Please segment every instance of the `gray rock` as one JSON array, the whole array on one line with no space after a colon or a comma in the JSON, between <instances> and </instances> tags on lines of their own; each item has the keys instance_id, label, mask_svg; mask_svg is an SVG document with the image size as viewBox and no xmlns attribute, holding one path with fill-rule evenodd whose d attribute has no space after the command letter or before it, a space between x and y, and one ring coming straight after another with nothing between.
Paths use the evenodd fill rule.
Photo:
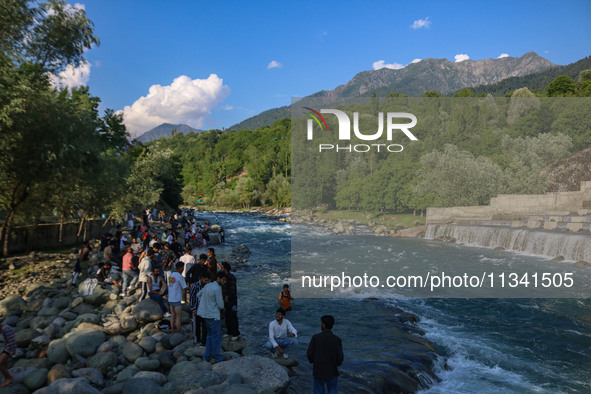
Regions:
<instances>
[{"instance_id":1,"label":"gray rock","mask_svg":"<svg viewBox=\"0 0 591 394\"><path fill-rule=\"evenodd\" d=\"M54 317L52 316L36 316L31 319L29 323L29 327L33 329L43 329L52 321Z\"/></svg>"},{"instance_id":2,"label":"gray rock","mask_svg":"<svg viewBox=\"0 0 591 394\"><path fill-rule=\"evenodd\" d=\"M119 321L110 321L112 322L105 323L103 327L104 327L104 332L109 335L116 335L120 334L124 332Z\"/></svg>"},{"instance_id":3,"label":"gray rock","mask_svg":"<svg viewBox=\"0 0 591 394\"><path fill-rule=\"evenodd\" d=\"M26 329L20 330L15 332L15 337L16 345L19 347L27 347L30 343L35 337L39 336L39 334L36 330L32 329L28 328L30 329Z\"/></svg>"},{"instance_id":4,"label":"gray rock","mask_svg":"<svg viewBox=\"0 0 591 394\"><path fill-rule=\"evenodd\" d=\"M241 354L244 356L248 356L255 355L257 354L257 350L253 347L252 346L248 346L242 350Z\"/></svg>"},{"instance_id":5,"label":"gray rock","mask_svg":"<svg viewBox=\"0 0 591 394\"><path fill-rule=\"evenodd\" d=\"M0 388L0 394L29 394L30 392L28 388L23 384L18 384L14 383L4 388Z\"/></svg>"},{"instance_id":6,"label":"gray rock","mask_svg":"<svg viewBox=\"0 0 591 394\"><path fill-rule=\"evenodd\" d=\"M97 352L104 352L111 351L115 348L115 344L110 340L103 343L98 347Z\"/></svg>"},{"instance_id":7,"label":"gray rock","mask_svg":"<svg viewBox=\"0 0 591 394\"><path fill-rule=\"evenodd\" d=\"M286 359L282 357L279 357L271 360L282 366L289 368L299 365L299 363L295 358L291 357L290 357Z\"/></svg>"},{"instance_id":8,"label":"gray rock","mask_svg":"<svg viewBox=\"0 0 591 394\"><path fill-rule=\"evenodd\" d=\"M113 336L110 338L110 342L117 346L120 346L127 342L127 340L124 336L120 335L115 335L117 336Z\"/></svg>"},{"instance_id":9,"label":"gray rock","mask_svg":"<svg viewBox=\"0 0 591 394\"><path fill-rule=\"evenodd\" d=\"M105 388L102 390L103 394L122 394L123 392L123 384L125 383L120 382L115 384L114 384Z\"/></svg>"},{"instance_id":10,"label":"gray rock","mask_svg":"<svg viewBox=\"0 0 591 394\"><path fill-rule=\"evenodd\" d=\"M163 318L162 312L157 302L154 301L148 298L136 304L133 310L133 316L138 322L143 323L153 322L159 320Z\"/></svg>"},{"instance_id":11,"label":"gray rock","mask_svg":"<svg viewBox=\"0 0 591 394\"><path fill-rule=\"evenodd\" d=\"M223 355L223 361L227 361L241 357L241 355L235 352L224 352Z\"/></svg>"},{"instance_id":12,"label":"gray rock","mask_svg":"<svg viewBox=\"0 0 591 394\"><path fill-rule=\"evenodd\" d=\"M138 326L136 319L132 317L129 317L124 319L120 321L121 328L123 332L130 332L136 330Z\"/></svg>"},{"instance_id":13,"label":"gray rock","mask_svg":"<svg viewBox=\"0 0 591 394\"><path fill-rule=\"evenodd\" d=\"M37 349L41 349L47 347L51 341L51 339L46 335L42 335L35 338L31 341L31 346Z\"/></svg>"},{"instance_id":14,"label":"gray rock","mask_svg":"<svg viewBox=\"0 0 591 394\"><path fill-rule=\"evenodd\" d=\"M203 356L205 352L205 347L192 347L185 350L184 355L189 358L202 357L204 357Z\"/></svg>"},{"instance_id":15,"label":"gray rock","mask_svg":"<svg viewBox=\"0 0 591 394\"><path fill-rule=\"evenodd\" d=\"M44 306L44 307L40 309L37 313L38 316L48 316L52 317L57 315L60 311L58 308L51 306Z\"/></svg>"},{"instance_id":16,"label":"gray rock","mask_svg":"<svg viewBox=\"0 0 591 394\"><path fill-rule=\"evenodd\" d=\"M171 337L170 335L166 335L161 338L160 343L166 350L171 350L173 347L170 341Z\"/></svg>"},{"instance_id":17,"label":"gray rock","mask_svg":"<svg viewBox=\"0 0 591 394\"><path fill-rule=\"evenodd\" d=\"M79 354L84 357L88 357L94 354L98 348L105 340L105 334L97 329L92 329L87 329L79 330L69 333L66 339L66 346L70 355Z\"/></svg>"},{"instance_id":18,"label":"gray rock","mask_svg":"<svg viewBox=\"0 0 591 394\"><path fill-rule=\"evenodd\" d=\"M155 347L157 342L153 337L149 336L145 337L142 337L138 342L139 346L140 346L148 353L152 353L155 351Z\"/></svg>"},{"instance_id":19,"label":"gray rock","mask_svg":"<svg viewBox=\"0 0 591 394\"><path fill-rule=\"evenodd\" d=\"M21 315L23 309L26 304L24 300L20 296L12 295L7 297L0 301L0 314L5 316L10 315Z\"/></svg>"},{"instance_id":20,"label":"gray rock","mask_svg":"<svg viewBox=\"0 0 591 394\"><path fill-rule=\"evenodd\" d=\"M139 345L132 342L126 342L126 343L122 345L121 350L122 355L131 363L134 363L138 358L142 356L143 352L143 349Z\"/></svg>"},{"instance_id":21,"label":"gray rock","mask_svg":"<svg viewBox=\"0 0 591 394\"><path fill-rule=\"evenodd\" d=\"M67 307L70 302L71 298L66 296L62 296L64 297L60 297L53 300L53 305L51 305L61 311L62 310Z\"/></svg>"},{"instance_id":22,"label":"gray rock","mask_svg":"<svg viewBox=\"0 0 591 394\"><path fill-rule=\"evenodd\" d=\"M101 394L100 391L92 387L87 379L83 378L73 378L71 379L63 378L55 381L48 386L45 390L45 394L61 394L65 393L74 394Z\"/></svg>"},{"instance_id":23,"label":"gray rock","mask_svg":"<svg viewBox=\"0 0 591 394\"><path fill-rule=\"evenodd\" d=\"M137 378L135 377L123 383L122 392L126 394L160 394L161 386L152 380L147 378Z\"/></svg>"},{"instance_id":24,"label":"gray rock","mask_svg":"<svg viewBox=\"0 0 591 394\"><path fill-rule=\"evenodd\" d=\"M82 368L72 371L72 377L82 377L87 379L95 386L102 387L104 384L104 380L101 372L94 368Z\"/></svg>"},{"instance_id":25,"label":"gray rock","mask_svg":"<svg viewBox=\"0 0 591 394\"><path fill-rule=\"evenodd\" d=\"M141 357L137 359L136 359L134 363L135 366L141 370L146 371L152 371L156 370L160 367L160 363L159 360L152 360L145 357Z\"/></svg>"},{"instance_id":26,"label":"gray rock","mask_svg":"<svg viewBox=\"0 0 591 394\"><path fill-rule=\"evenodd\" d=\"M71 367L74 369L84 368L86 366L87 360L83 357L78 354L75 354L72 358L71 363Z\"/></svg>"},{"instance_id":27,"label":"gray rock","mask_svg":"<svg viewBox=\"0 0 591 394\"><path fill-rule=\"evenodd\" d=\"M97 306L103 305L110 300L110 296L111 292L99 286L96 286L93 292L93 294L83 297L85 302L86 303Z\"/></svg>"},{"instance_id":28,"label":"gray rock","mask_svg":"<svg viewBox=\"0 0 591 394\"><path fill-rule=\"evenodd\" d=\"M250 345L248 341L242 337L238 337L238 339L234 341L231 340L231 337L226 337L222 339L222 349L226 351L230 351L240 353L242 350Z\"/></svg>"},{"instance_id":29,"label":"gray rock","mask_svg":"<svg viewBox=\"0 0 591 394\"><path fill-rule=\"evenodd\" d=\"M170 336L170 343L173 348L177 346L183 342L184 340L184 335L179 333L175 333Z\"/></svg>"},{"instance_id":30,"label":"gray rock","mask_svg":"<svg viewBox=\"0 0 591 394\"><path fill-rule=\"evenodd\" d=\"M5 319L4 319L3 323L12 327L15 327L16 325L19 321L19 317L17 316L11 315L13 316L10 316Z\"/></svg>"},{"instance_id":31,"label":"gray rock","mask_svg":"<svg viewBox=\"0 0 591 394\"><path fill-rule=\"evenodd\" d=\"M173 394L216 385L222 382L223 378L219 375L211 371L205 371L195 364L190 362L184 362L176 365L168 376L169 382L165 384L160 393L163 394Z\"/></svg>"},{"instance_id":32,"label":"gray rock","mask_svg":"<svg viewBox=\"0 0 591 394\"><path fill-rule=\"evenodd\" d=\"M71 376L69 372L64 365L60 364L56 364L58 365L54 365L48 373L47 378L48 383L53 383L53 382L63 378L71 378Z\"/></svg>"},{"instance_id":33,"label":"gray rock","mask_svg":"<svg viewBox=\"0 0 591 394\"><path fill-rule=\"evenodd\" d=\"M106 374L109 369L117 365L117 359L118 361L117 355L113 352L99 352L93 356L88 359L87 364L88 368L95 368L101 372L102 374Z\"/></svg>"},{"instance_id":34,"label":"gray rock","mask_svg":"<svg viewBox=\"0 0 591 394\"><path fill-rule=\"evenodd\" d=\"M257 390L261 390L268 388L274 391L278 391L286 386L289 381L288 375L284 368L279 365L272 360L264 357L253 355L255 356L248 356L216 364L213 366L212 370L220 375L227 376L235 373L241 375L243 382L252 386Z\"/></svg>"},{"instance_id":35,"label":"gray rock","mask_svg":"<svg viewBox=\"0 0 591 394\"><path fill-rule=\"evenodd\" d=\"M161 367L167 370L171 369L177 362L177 358L175 357L174 356L172 352L162 352L158 354L158 359L160 362Z\"/></svg>"},{"instance_id":36,"label":"gray rock","mask_svg":"<svg viewBox=\"0 0 591 394\"><path fill-rule=\"evenodd\" d=\"M23 383L27 375L28 375L38 370L34 367L14 367L9 369L9 374L13 377L13 381L16 383Z\"/></svg>"},{"instance_id":37,"label":"gray rock","mask_svg":"<svg viewBox=\"0 0 591 394\"><path fill-rule=\"evenodd\" d=\"M39 369L27 375L24 380L24 383L27 388L33 391L38 389L46 385L47 379L47 375L49 370L45 368Z\"/></svg>"},{"instance_id":38,"label":"gray rock","mask_svg":"<svg viewBox=\"0 0 591 394\"><path fill-rule=\"evenodd\" d=\"M146 378L152 380L156 383L161 386L165 384L168 380L166 376L163 374L159 372L149 371L141 371L134 375L134 378Z\"/></svg>"},{"instance_id":39,"label":"gray rock","mask_svg":"<svg viewBox=\"0 0 591 394\"><path fill-rule=\"evenodd\" d=\"M118 373L116 378L117 382L123 382L130 379L138 373L140 372L140 369L133 365L127 367Z\"/></svg>"},{"instance_id":40,"label":"gray rock","mask_svg":"<svg viewBox=\"0 0 591 394\"><path fill-rule=\"evenodd\" d=\"M54 323L50 323L43 331L48 337L48 338L55 339L59 334L61 326L58 325Z\"/></svg>"}]
</instances>

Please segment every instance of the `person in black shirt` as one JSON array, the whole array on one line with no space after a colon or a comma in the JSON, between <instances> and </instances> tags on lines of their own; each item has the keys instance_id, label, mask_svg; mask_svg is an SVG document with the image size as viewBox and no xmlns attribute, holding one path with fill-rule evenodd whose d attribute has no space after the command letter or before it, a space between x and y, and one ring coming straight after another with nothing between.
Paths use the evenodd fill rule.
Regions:
<instances>
[{"instance_id":1,"label":"person in black shirt","mask_svg":"<svg viewBox=\"0 0 591 394\"><path fill-rule=\"evenodd\" d=\"M222 290L223 294L225 315L227 334L231 336L231 340L236 340L240 334L238 327L237 306L237 294L236 277L231 272L231 267L229 263L223 262L222 264L223 270L226 274L226 283Z\"/></svg>"},{"instance_id":2,"label":"person in black shirt","mask_svg":"<svg viewBox=\"0 0 591 394\"><path fill-rule=\"evenodd\" d=\"M310 363L313 363L314 391L315 394L322 394L326 392L330 394L336 394L338 391L338 379L339 373L337 367L341 365L344 358L341 339L330 331L334 325L334 317L330 315L321 316L321 326L322 332L314 335L309 344L307 351L307 357Z\"/></svg>"}]
</instances>

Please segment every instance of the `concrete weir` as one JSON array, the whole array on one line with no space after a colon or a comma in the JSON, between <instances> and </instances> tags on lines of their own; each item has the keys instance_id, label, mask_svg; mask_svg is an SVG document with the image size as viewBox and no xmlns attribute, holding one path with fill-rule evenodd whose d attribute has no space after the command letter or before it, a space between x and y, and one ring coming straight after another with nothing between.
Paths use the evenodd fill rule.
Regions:
<instances>
[{"instance_id":1,"label":"concrete weir","mask_svg":"<svg viewBox=\"0 0 591 394\"><path fill-rule=\"evenodd\" d=\"M499 248L553 258L561 255L565 260L591 262L591 181L581 182L581 191L571 192L556 192L539 195L500 195L491 199L491 204L487 206L428 208L425 238L430 239L444 238L448 240L453 239L462 244L492 248Z\"/></svg>"}]
</instances>

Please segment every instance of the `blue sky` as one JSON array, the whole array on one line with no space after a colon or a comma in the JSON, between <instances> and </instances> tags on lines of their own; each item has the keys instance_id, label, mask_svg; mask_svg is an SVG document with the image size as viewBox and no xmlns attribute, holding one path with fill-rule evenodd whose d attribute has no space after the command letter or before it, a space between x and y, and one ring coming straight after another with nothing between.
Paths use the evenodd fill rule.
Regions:
<instances>
[{"instance_id":1,"label":"blue sky","mask_svg":"<svg viewBox=\"0 0 591 394\"><path fill-rule=\"evenodd\" d=\"M474 60L497 57L501 55L520 56L532 50L556 64L569 64L591 54L591 1L424 1L408 2L386 1L326 1L322 2L268 1L239 1L83 0L70 3L83 8L94 24L102 45L87 52L88 64L82 73L73 74L70 79L80 79L90 87L91 93L102 99L102 107L123 110L130 130L134 136L163 122L184 123L203 129L224 128L271 108L289 104L292 97L299 97L346 83L358 72L372 69L380 60L392 67L403 67L415 59L446 58L453 61L456 55L463 54Z\"/></svg>"}]
</instances>

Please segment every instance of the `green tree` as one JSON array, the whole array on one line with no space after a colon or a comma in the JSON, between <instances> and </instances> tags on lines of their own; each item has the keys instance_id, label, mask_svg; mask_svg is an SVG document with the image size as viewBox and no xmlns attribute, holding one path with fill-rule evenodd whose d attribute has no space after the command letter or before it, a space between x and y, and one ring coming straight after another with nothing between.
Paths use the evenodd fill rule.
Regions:
<instances>
[{"instance_id":1,"label":"green tree","mask_svg":"<svg viewBox=\"0 0 591 394\"><path fill-rule=\"evenodd\" d=\"M574 95L575 91L576 85L572 78L566 75L560 75L553 80L546 88L547 93L551 97L567 96Z\"/></svg>"}]
</instances>

